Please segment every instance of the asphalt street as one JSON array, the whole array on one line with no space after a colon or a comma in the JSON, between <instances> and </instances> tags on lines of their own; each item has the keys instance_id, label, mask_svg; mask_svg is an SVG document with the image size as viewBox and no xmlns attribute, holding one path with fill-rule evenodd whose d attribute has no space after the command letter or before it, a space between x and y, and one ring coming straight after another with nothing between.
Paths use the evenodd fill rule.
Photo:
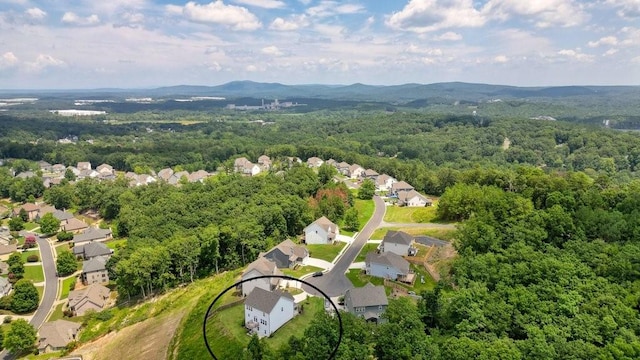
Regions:
<instances>
[{"instance_id":1,"label":"asphalt street","mask_svg":"<svg viewBox=\"0 0 640 360\"><path fill-rule=\"evenodd\" d=\"M343 295L347 289L353 288L353 285L345 275L350 265L355 259L370 237L382 221L385 213L385 202L378 196L374 196L375 209L373 215L349 247L343 254L330 271L319 277L314 277L308 278L305 280L314 285L331 297ZM311 294L320 295L316 290L306 285L303 285L303 290Z\"/></svg>"}]
</instances>

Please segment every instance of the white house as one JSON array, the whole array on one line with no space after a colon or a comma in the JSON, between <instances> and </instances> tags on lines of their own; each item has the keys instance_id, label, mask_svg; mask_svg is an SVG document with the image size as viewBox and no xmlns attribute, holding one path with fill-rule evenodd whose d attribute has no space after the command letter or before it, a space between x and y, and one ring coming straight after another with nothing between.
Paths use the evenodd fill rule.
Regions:
<instances>
[{"instance_id":1,"label":"white house","mask_svg":"<svg viewBox=\"0 0 640 360\"><path fill-rule=\"evenodd\" d=\"M380 245L380 250L382 253L386 253L390 252L400 256L415 255L416 250L413 246L415 242L414 237L409 234L405 232L399 231L389 230L385 235L383 240Z\"/></svg>"},{"instance_id":2,"label":"white house","mask_svg":"<svg viewBox=\"0 0 640 360\"><path fill-rule=\"evenodd\" d=\"M310 167L320 167L324 162L323 160L317 157L310 157L307 161L307 165Z\"/></svg>"},{"instance_id":3,"label":"white house","mask_svg":"<svg viewBox=\"0 0 640 360\"><path fill-rule=\"evenodd\" d=\"M395 196L397 196L400 191L409 191L414 190L413 186L404 181L398 181L400 182L393 183L390 190L390 195Z\"/></svg>"},{"instance_id":4,"label":"white house","mask_svg":"<svg viewBox=\"0 0 640 360\"><path fill-rule=\"evenodd\" d=\"M244 175L250 176L254 176L260 173L261 169L258 165L251 162L245 157L241 157L234 160L234 171L238 172Z\"/></svg>"},{"instance_id":5,"label":"white house","mask_svg":"<svg viewBox=\"0 0 640 360\"><path fill-rule=\"evenodd\" d=\"M348 176L352 179L357 179L363 176L365 169L361 167L361 166L357 164L354 164L349 167L348 172Z\"/></svg>"},{"instance_id":6,"label":"white house","mask_svg":"<svg viewBox=\"0 0 640 360\"><path fill-rule=\"evenodd\" d=\"M309 225L304 229L305 237L305 244L332 244L333 242L339 234L339 230L337 225L332 222L327 218L323 216L315 221Z\"/></svg>"},{"instance_id":7,"label":"white house","mask_svg":"<svg viewBox=\"0 0 640 360\"><path fill-rule=\"evenodd\" d=\"M245 280L261 276L276 275L282 275L282 272L279 271L275 263L263 257L260 257L250 264L249 264L242 276L242 280ZM247 296L251 294L255 288L259 288L268 291L274 290L280 282L281 278L264 278L262 279L258 279L242 283L242 292L243 296Z\"/></svg>"},{"instance_id":8,"label":"white house","mask_svg":"<svg viewBox=\"0 0 640 360\"><path fill-rule=\"evenodd\" d=\"M376 179L376 190L386 192L390 190L392 185L397 181L396 179L386 174L381 174L383 175L379 175Z\"/></svg>"},{"instance_id":9,"label":"white house","mask_svg":"<svg viewBox=\"0 0 640 360\"><path fill-rule=\"evenodd\" d=\"M398 206L416 207L420 207L431 206L432 204L431 200L414 190L408 191L400 191L397 193L398 201Z\"/></svg>"},{"instance_id":10,"label":"white house","mask_svg":"<svg viewBox=\"0 0 640 360\"><path fill-rule=\"evenodd\" d=\"M295 316L295 305L293 296L289 293L278 291L268 291L257 287L245 300L245 327L255 333L260 337L268 337L287 322Z\"/></svg>"}]
</instances>

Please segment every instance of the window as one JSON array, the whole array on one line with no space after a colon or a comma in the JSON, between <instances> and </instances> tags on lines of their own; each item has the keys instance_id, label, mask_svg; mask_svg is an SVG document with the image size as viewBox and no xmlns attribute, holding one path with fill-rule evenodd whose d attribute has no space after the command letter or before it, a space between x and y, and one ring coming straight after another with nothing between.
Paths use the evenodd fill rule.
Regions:
<instances>
[{"instance_id":1,"label":"window","mask_svg":"<svg viewBox=\"0 0 640 360\"><path fill-rule=\"evenodd\" d=\"M281 308L281 312L285 311L284 310L282 306Z\"/></svg>"}]
</instances>

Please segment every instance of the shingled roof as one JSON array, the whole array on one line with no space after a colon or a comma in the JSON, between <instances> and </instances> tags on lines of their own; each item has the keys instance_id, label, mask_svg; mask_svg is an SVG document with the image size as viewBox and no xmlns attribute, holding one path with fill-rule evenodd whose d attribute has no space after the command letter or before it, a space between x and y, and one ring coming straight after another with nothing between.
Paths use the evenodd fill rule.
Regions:
<instances>
[{"instance_id":1,"label":"shingled roof","mask_svg":"<svg viewBox=\"0 0 640 360\"><path fill-rule=\"evenodd\" d=\"M325 216L322 216L322 217L313 222L313 224L316 224L323 228L326 231L334 231L337 227L337 225L335 224Z\"/></svg>"},{"instance_id":2,"label":"shingled roof","mask_svg":"<svg viewBox=\"0 0 640 360\"><path fill-rule=\"evenodd\" d=\"M39 330L39 349L45 349L48 345L56 349L65 347L69 342L74 341L81 324L65 320L57 320L52 322L43 324Z\"/></svg>"},{"instance_id":3,"label":"shingled roof","mask_svg":"<svg viewBox=\"0 0 640 360\"><path fill-rule=\"evenodd\" d=\"M414 241L414 237L407 233L402 231L389 230L384 237L383 242L388 243L393 243L406 245L410 245Z\"/></svg>"},{"instance_id":4,"label":"shingled roof","mask_svg":"<svg viewBox=\"0 0 640 360\"><path fill-rule=\"evenodd\" d=\"M69 292L69 307L76 308L82 307L84 303L90 302L101 308L103 308L110 293L110 290L106 287L99 284L92 284L81 290L74 290Z\"/></svg>"},{"instance_id":5,"label":"shingled roof","mask_svg":"<svg viewBox=\"0 0 640 360\"><path fill-rule=\"evenodd\" d=\"M108 259L108 258L102 256L98 256L86 261L83 261L83 273L88 273L98 271L102 271L106 270L106 263Z\"/></svg>"},{"instance_id":6,"label":"shingled roof","mask_svg":"<svg viewBox=\"0 0 640 360\"><path fill-rule=\"evenodd\" d=\"M345 292L345 299L349 299L351 304L354 308L357 307L364 307L373 306L388 305L388 300L385 291L384 286L375 286L368 282L364 287L350 289Z\"/></svg>"},{"instance_id":7,"label":"shingled roof","mask_svg":"<svg viewBox=\"0 0 640 360\"><path fill-rule=\"evenodd\" d=\"M255 287L252 291L247 297L245 301L245 305L266 313L270 313L281 298L284 297L294 302L294 298L291 294L277 290L273 291L268 291L263 289L259 287Z\"/></svg>"},{"instance_id":8,"label":"shingled roof","mask_svg":"<svg viewBox=\"0 0 640 360\"><path fill-rule=\"evenodd\" d=\"M374 252L371 252L367 254L365 261L368 264L374 263L393 267L397 269L401 273L405 275L409 273L409 263L403 258L401 256L391 252L387 252L378 254Z\"/></svg>"}]
</instances>

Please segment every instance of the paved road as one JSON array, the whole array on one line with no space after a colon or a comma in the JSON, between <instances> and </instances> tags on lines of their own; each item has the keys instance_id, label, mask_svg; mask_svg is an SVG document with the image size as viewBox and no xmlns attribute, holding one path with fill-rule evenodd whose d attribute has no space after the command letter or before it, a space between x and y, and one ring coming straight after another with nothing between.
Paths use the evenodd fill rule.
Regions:
<instances>
[{"instance_id":1,"label":"paved road","mask_svg":"<svg viewBox=\"0 0 640 360\"><path fill-rule=\"evenodd\" d=\"M378 196L374 196L375 209L373 215L349 247L335 264L331 270L320 277L316 277L308 278L307 281L316 286L331 297L343 295L347 289L353 288L353 284L346 278L345 273L348 270L349 266L355 259L374 231L382 221L385 213L385 202ZM311 294L319 295L314 289L306 285L303 285L303 290Z\"/></svg>"}]
</instances>

